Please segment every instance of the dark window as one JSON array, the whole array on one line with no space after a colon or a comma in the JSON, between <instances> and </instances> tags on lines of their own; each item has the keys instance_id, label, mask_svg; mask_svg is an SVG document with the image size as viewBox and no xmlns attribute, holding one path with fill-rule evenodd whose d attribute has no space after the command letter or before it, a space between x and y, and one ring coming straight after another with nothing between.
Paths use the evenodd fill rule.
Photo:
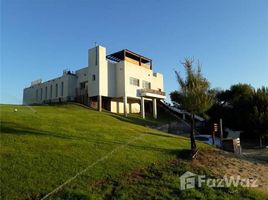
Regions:
<instances>
[{"instance_id":1,"label":"dark window","mask_svg":"<svg viewBox=\"0 0 268 200\"><path fill-rule=\"evenodd\" d=\"M51 85L50 88L50 99L52 99L53 89L53 85Z\"/></svg>"},{"instance_id":2,"label":"dark window","mask_svg":"<svg viewBox=\"0 0 268 200\"><path fill-rule=\"evenodd\" d=\"M64 88L64 82L61 82L61 96L63 96Z\"/></svg>"},{"instance_id":3,"label":"dark window","mask_svg":"<svg viewBox=\"0 0 268 200\"><path fill-rule=\"evenodd\" d=\"M38 89L36 89L36 101L38 101Z\"/></svg>"},{"instance_id":4,"label":"dark window","mask_svg":"<svg viewBox=\"0 0 268 200\"><path fill-rule=\"evenodd\" d=\"M55 92L55 96L57 99L58 95L58 84L56 84Z\"/></svg>"},{"instance_id":5,"label":"dark window","mask_svg":"<svg viewBox=\"0 0 268 200\"><path fill-rule=\"evenodd\" d=\"M47 85L45 88L45 99L47 99Z\"/></svg>"},{"instance_id":6,"label":"dark window","mask_svg":"<svg viewBox=\"0 0 268 200\"><path fill-rule=\"evenodd\" d=\"M92 76L92 80L95 81L96 79L96 75L94 73Z\"/></svg>"},{"instance_id":7,"label":"dark window","mask_svg":"<svg viewBox=\"0 0 268 200\"><path fill-rule=\"evenodd\" d=\"M83 82L81 83L80 84L80 89L84 89L85 87L85 83L87 82Z\"/></svg>"}]
</instances>

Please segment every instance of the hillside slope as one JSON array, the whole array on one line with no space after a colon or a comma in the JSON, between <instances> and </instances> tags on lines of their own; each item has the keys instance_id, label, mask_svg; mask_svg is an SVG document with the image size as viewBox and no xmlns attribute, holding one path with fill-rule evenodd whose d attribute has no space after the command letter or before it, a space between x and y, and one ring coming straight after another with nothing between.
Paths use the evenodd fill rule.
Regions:
<instances>
[{"instance_id":1,"label":"hillside slope","mask_svg":"<svg viewBox=\"0 0 268 200\"><path fill-rule=\"evenodd\" d=\"M124 118L120 116L106 113L101 113L81 107L69 104L58 106L34 106L30 107L24 106L1 106L1 175L2 195L6 198L19 199L35 197L39 197L51 191L57 186L95 162L99 159L108 154L109 157L90 168L81 176L76 181L82 181L88 179L93 181L108 176L115 176L137 167L142 167L156 161L168 159L176 155L180 150L188 147L188 141L184 138L170 135L141 126L126 122ZM122 148L110 154L109 153L119 147ZM18 112L14 112L14 108L18 108Z\"/></svg>"},{"instance_id":2,"label":"hillside slope","mask_svg":"<svg viewBox=\"0 0 268 200\"><path fill-rule=\"evenodd\" d=\"M48 198L71 199L78 199L101 198L111 199L114 190L108 183L117 184L116 180L123 180L125 175L137 170L143 169L150 174L152 164L165 163L175 159L189 148L189 143L187 138L167 134L137 124L155 123L142 120L134 117L126 118L122 116L105 112L101 113L75 105L68 104L64 105L44 106L21 106L1 105L1 172L1 199L39 199L54 191ZM179 190L177 186L178 174L174 174L171 179L176 181L170 185L175 189ZM200 149L207 149L208 145L198 144ZM159 188L152 184L142 189ZM124 199L125 192L121 191L119 198ZM213 195L218 194L217 190L212 190ZM187 169L182 167L181 172ZM135 194L136 188L131 192ZM160 198L166 199L164 195ZM130 188L132 183L128 183ZM18 111L14 112L15 107Z\"/></svg>"}]
</instances>

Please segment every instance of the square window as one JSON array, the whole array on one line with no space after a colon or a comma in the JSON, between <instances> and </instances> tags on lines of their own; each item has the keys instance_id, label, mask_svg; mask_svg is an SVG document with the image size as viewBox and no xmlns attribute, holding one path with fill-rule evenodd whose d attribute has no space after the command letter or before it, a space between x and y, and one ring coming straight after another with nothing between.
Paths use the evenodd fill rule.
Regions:
<instances>
[{"instance_id":1,"label":"square window","mask_svg":"<svg viewBox=\"0 0 268 200\"><path fill-rule=\"evenodd\" d=\"M132 77L131 76L129 80L131 85L139 86L139 79L137 79Z\"/></svg>"}]
</instances>

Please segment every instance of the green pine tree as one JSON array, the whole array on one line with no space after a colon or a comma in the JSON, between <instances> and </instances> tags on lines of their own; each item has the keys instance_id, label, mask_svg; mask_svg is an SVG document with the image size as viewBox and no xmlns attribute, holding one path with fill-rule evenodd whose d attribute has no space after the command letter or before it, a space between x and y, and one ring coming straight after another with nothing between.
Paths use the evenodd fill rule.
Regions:
<instances>
[{"instance_id":1,"label":"green pine tree","mask_svg":"<svg viewBox=\"0 0 268 200\"><path fill-rule=\"evenodd\" d=\"M177 100L183 109L191 113L191 117L192 121L191 126L191 132L190 136L192 157L196 153L197 149L195 139L195 115L203 113L211 107L213 103L213 95L209 92L210 84L208 80L202 76L201 72L201 68L199 62L196 69L193 68L194 59L186 58L184 62L182 63L186 71L186 77L184 80L178 71L175 71L176 77L179 84L179 88L178 93L180 94Z\"/></svg>"}]
</instances>

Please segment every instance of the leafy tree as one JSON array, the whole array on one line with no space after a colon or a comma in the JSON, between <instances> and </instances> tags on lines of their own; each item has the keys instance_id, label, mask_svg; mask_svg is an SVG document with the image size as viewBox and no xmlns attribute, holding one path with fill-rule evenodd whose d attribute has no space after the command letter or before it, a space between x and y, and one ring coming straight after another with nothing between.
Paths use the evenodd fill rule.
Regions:
<instances>
[{"instance_id":1,"label":"leafy tree","mask_svg":"<svg viewBox=\"0 0 268 200\"><path fill-rule=\"evenodd\" d=\"M195 115L200 113L204 113L206 111L212 106L213 102L213 96L211 92L210 94L209 87L210 89L210 84L208 80L202 76L201 72L201 68L199 62L197 65L197 69L193 69L193 65L194 61L193 59L187 59L182 63L186 71L186 76L185 81L181 76L178 71L175 71L176 77L180 87L178 91L172 93L171 98L174 101L180 104L183 109L191 113L191 130L192 130L190 135L192 156L196 153L196 145L194 135L195 137ZM174 93L175 95L176 98L174 98Z\"/></svg>"},{"instance_id":2,"label":"leafy tree","mask_svg":"<svg viewBox=\"0 0 268 200\"><path fill-rule=\"evenodd\" d=\"M252 108L250 113L249 116L249 130L254 133L254 134L260 138L260 147L262 147L262 137L264 136L268 136L268 88L262 87L261 89L257 89L252 98L252 102L251 104Z\"/></svg>"},{"instance_id":3,"label":"leafy tree","mask_svg":"<svg viewBox=\"0 0 268 200\"><path fill-rule=\"evenodd\" d=\"M243 130L243 128L247 130L249 128L248 125L248 120L250 119L249 114L251 111L252 107L251 103L254 92L254 88L251 86L247 84L240 84L242 83L235 85L231 86L230 90L231 98L228 103L232 106L232 111L231 116L230 116L233 122L233 127L237 129Z\"/></svg>"},{"instance_id":4,"label":"leafy tree","mask_svg":"<svg viewBox=\"0 0 268 200\"><path fill-rule=\"evenodd\" d=\"M180 92L178 91L174 91L170 93L170 97L172 102L175 102L179 104L180 105L179 101L180 103L182 99L182 96Z\"/></svg>"},{"instance_id":5,"label":"leafy tree","mask_svg":"<svg viewBox=\"0 0 268 200\"><path fill-rule=\"evenodd\" d=\"M229 90L222 91L218 91L216 95L216 101L208 113L212 120L216 121L220 118L222 118L225 126L237 130L242 130L245 137L256 138L260 138L260 147L261 145L261 138L268 135L268 88L263 87L256 90L251 86L247 84L240 84L232 85Z\"/></svg>"},{"instance_id":6,"label":"leafy tree","mask_svg":"<svg viewBox=\"0 0 268 200\"><path fill-rule=\"evenodd\" d=\"M245 127L246 123L249 118L249 115L251 107L250 103L254 90L251 86L247 84L243 84L239 83L240 84L232 85L229 90L222 91L218 91L216 95L216 102L209 111L208 113L213 120L216 121L220 119L218 118L223 118L224 120L225 125L226 125L230 128L238 130L242 130L242 127Z\"/></svg>"}]
</instances>

